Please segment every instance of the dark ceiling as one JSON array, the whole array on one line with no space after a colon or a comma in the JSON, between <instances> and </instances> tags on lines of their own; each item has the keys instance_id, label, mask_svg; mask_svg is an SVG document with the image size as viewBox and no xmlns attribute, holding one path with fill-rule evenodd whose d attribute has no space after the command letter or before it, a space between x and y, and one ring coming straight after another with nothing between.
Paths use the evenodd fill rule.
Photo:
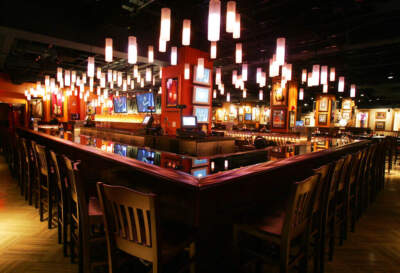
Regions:
<instances>
[{"instance_id":1,"label":"dark ceiling","mask_svg":"<svg viewBox=\"0 0 400 273\"><path fill-rule=\"evenodd\" d=\"M268 61L275 49L276 37L287 37L287 62L293 63L295 71L294 75L299 78L302 67L311 69L312 65L317 63L336 67L337 73L346 77L347 84L357 83L360 103L365 106L372 104L392 105L400 103L400 0L322 0L318 1L274 0L237 0L237 9L241 16L241 42L243 43L244 59L250 66L249 82L248 86L250 98L255 98L258 92L254 82L255 77L254 72L258 66L267 67ZM138 36L139 54L145 57L147 45L153 45L157 48L160 20L160 8L169 7L172 11L172 40L169 45L180 45L182 20L187 18L192 20L192 46L208 52L207 26L208 0L180 0L176 1L142 0L128 0L32 1L15 0L1 2L1 9L0 25L99 47L104 47L104 37L113 37L115 50L126 51L127 36L132 35ZM16 82L31 80L44 71L54 69L59 65L84 67L88 52L80 52L46 44L40 44L20 39L12 42L10 49L6 54L4 63L0 69L11 74ZM221 40L218 44L218 58L214 65L223 67L225 82L230 82L231 71L236 68L234 64L234 47L236 42L231 35L225 32L225 19L223 15L221 31ZM168 62L169 54L156 52L156 58ZM321 90L310 89L305 98L310 99ZM222 1L222 14L224 14L226 1ZM241 97L238 91L233 97Z\"/></svg>"}]
</instances>

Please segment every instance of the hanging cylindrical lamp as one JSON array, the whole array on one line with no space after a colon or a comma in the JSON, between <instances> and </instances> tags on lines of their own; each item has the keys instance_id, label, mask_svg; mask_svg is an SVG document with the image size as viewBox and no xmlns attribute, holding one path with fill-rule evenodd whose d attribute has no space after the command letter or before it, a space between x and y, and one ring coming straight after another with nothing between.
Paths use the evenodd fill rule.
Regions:
<instances>
[{"instance_id":1,"label":"hanging cylindrical lamp","mask_svg":"<svg viewBox=\"0 0 400 273\"><path fill-rule=\"evenodd\" d=\"M70 86L71 82L70 74L70 70L65 70L64 76L65 76L64 82L65 86Z\"/></svg>"},{"instance_id":2,"label":"hanging cylindrical lamp","mask_svg":"<svg viewBox=\"0 0 400 273\"><path fill-rule=\"evenodd\" d=\"M135 36L129 36L128 39L128 63L131 64L135 64L137 61L137 40Z\"/></svg>"},{"instance_id":3,"label":"hanging cylindrical lamp","mask_svg":"<svg viewBox=\"0 0 400 273\"><path fill-rule=\"evenodd\" d=\"M308 82L307 81L307 69L303 69L302 72L302 77L301 80L302 78L302 83Z\"/></svg>"},{"instance_id":4,"label":"hanging cylindrical lamp","mask_svg":"<svg viewBox=\"0 0 400 273\"><path fill-rule=\"evenodd\" d=\"M204 58L198 58L197 70L196 72L197 78L203 78L204 76Z\"/></svg>"},{"instance_id":5,"label":"hanging cylindrical lamp","mask_svg":"<svg viewBox=\"0 0 400 273\"><path fill-rule=\"evenodd\" d=\"M100 79L102 72L101 68L99 66L97 69L96 78L99 79Z\"/></svg>"},{"instance_id":6,"label":"hanging cylindrical lamp","mask_svg":"<svg viewBox=\"0 0 400 273\"><path fill-rule=\"evenodd\" d=\"M323 93L328 93L328 86L329 85L325 84L323 86Z\"/></svg>"},{"instance_id":7,"label":"hanging cylindrical lamp","mask_svg":"<svg viewBox=\"0 0 400 273\"><path fill-rule=\"evenodd\" d=\"M113 73L113 77L112 78L113 80L111 81L116 82L117 81L118 73L118 72L114 70Z\"/></svg>"},{"instance_id":8,"label":"hanging cylindrical lamp","mask_svg":"<svg viewBox=\"0 0 400 273\"><path fill-rule=\"evenodd\" d=\"M218 0L210 0L209 3L208 27L208 40L211 41L218 41L220 37L220 28L221 8L221 2Z\"/></svg>"},{"instance_id":9,"label":"hanging cylindrical lamp","mask_svg":"<svg viewBox=\"0 0 400 273\"><path fill-rule=\"evenodd\" d=\"M144 80L142 77L140 83L141 88L145 87L144 86Z\"/></svg>"},{"instance_id":10,"label":"hanging cylindrical lamp","mask_svg":"<svg viewBox=\"0 0 400 273\"><path fill-rule=\"evenodd\" d=\"M243 64L242 67L242 79L243 81L247 81L248 77L248 64Z\"/></svg>"},{"instance_id":11,"label":"hanging cylindrical lamp","mask_svg":"<svg viewBox=\"0 0 400 273\"><path fill-rule=\"evenodd\" d=\"M118 72L117 79L117 83L118 87L121 87L122 83L122 72Z\"/></svg>"},{"instance_id":12,"label":"hanging cylindrical lamp","mask_svg":"<svg viewBox=\"0 0 400 273\"><path fill-rule=\"evenodd\" d=\"M351 84L350 89L350 97L354 98L356 95L356 85L355 84Z\"/></svg>"},{"instance_id":13,"label":"hanging cylindrical lamp","mask_svg":"<svg viewBox=\"0 0 400 273\"><path fill-rule=\"evenodd\" d=\"M299 100L303 100L304 98L304 88L300 88L299 91Z\"/></svg>"},{"instance_id":14,"label":"hanging cylindrical lamp","mask_svg":"<svg viewBox=\"0 0 400 273\"><path fill-rule=\"evenodd\" d=\"M259 84L260 84L261 80L261 76L262 70L259 66L256 71L256 83Z\"/></svg>"},{"instance_id":15,"label":"hanging cylindrical lamp","mask_svg":"<svg viewBox=\"0 0 400 273\"><path fill-rule=\"evenodd\" d=\"M166 52L166 41L165 41L160 38L159 41L159 52Z\"/></svg>"},{"instance_id":16,"label":"hanging cylindrical lamp","mask_svg":"<svg viewBox=\"0 0 400 273\"><path fill-rule=\"evenodd\" d=\"M86 73L82 73L82 80L83 84L86 84L87 80Z\"/></svg>"},{"instance_id":17,"label":"hanging cylindrical lamp","mask_svg":"<svg viewBox=\"0 0 400 273\"><path fill-rule=\"evenodd\" d=\"M210 52L210 58L212 59L216 59L217 53L217 42L213 41L212 43L211 41Z\"/></svg>"},{"instance_id":18,"label":"hanging cylindrical lamp","mask_svg":"<svg viewBox=\"0 0 400 273\"><path fill-rule=\"evenodd\" d=\"M177 47L172 47L171 50L171 65L177 65Z\"/></svg>"},{"instance_id":19,"label":"hanging cylindrical lamp","mask_svg":"<svg viewBox=\"0 0 400 273\"><path fill-rule=\"evenodd\" d=\"M215 84L219 85L220 83L221 85L221 68L216 68Z\"/></svg>"},{"instance_id":20,"label":"hanging cylindrical lamp","mask_svg":"<svg viewBox=\"0 0 400 273\"><path fill-rule=\"evenodd\" d=\"M162 71L163 69L160 65L159 72L159 78L162 79Z\"/></svg>"},{"instance_id":21,"label":"hanging cylindrical lamp","mask_svg":"<svg viewBox=\"0 0 400 273\"><path fill-rule=\"evenodd\" d=\"M321 70L320 81L321 85L326 85L328 82L328 66L321 66Z\"/></svg>"},{"instance_id":22,"label":"hanging cylindrical lamp","mask_svg":"<svg viewBox=\"0 0 400 273\"><path fill-rule=\"evenodd\" d=\"M233 70L232 73L232 84L235 85L237 81L237 70Z\"/></svg>"},{"instance_id":23,"label":"hanging cylindrical lamp","mask_svg":"<svg viewBox=\"0 0 400 273\"><path fill-rule=\"evenodd\" d=\"M184 72L184 79L186 80L190 79L190 64L186 63L185 65Z\"/></svg>"},{"instance_id":24,"label":"hanging cylindrical lamp","mask_svg":"<svg viewBox=\"0 0 400 273\"><path fill-rule=\"evenodd\" d=\"M45 75L45 86L48 87L50 86L50 76L49 75Z\"/></svg>"},{"instance_id":25,"label":"hanging cylindrical lamp","mask_svg":"<svg viewBox=\"0 0 400 273\"><path fill-rule=\"evenodd\" d=\"M95 62L94 57L88 57L88 60L87 73L89 77L94 77L95 66Z\"/></svg>"},{"instance_id":26,"label":"hanging cylindrical lamp","mask_svg":"<svg viewBox=\"0 0 400 273\"><path fill-rule=\"evenodd\" d=\"M138 78L139 77L138 66L136 65L134 65L133 70L133 76L134 78Z\"/></svg>"},{"instance_id":27,"label":"hanging cylindrical lamp","mask_svg":"<svg viewBox=\"0 0 400 273\"><path fill-rule=\"evenodd\" d=\"M338 92L344 92L345 83L345 79L342 75L340 78L339 76L338 88Z\"/></svg>"},{"instance_id":28,"label":"hanging cylindrical lamp","mask_svg":"<svg viewBox=\"0 0 400 273\"><path fill-rule=\"evenodd\" d=\"M276 58L278 65L283 65L285 61L285 38L278 38L277 41L276 54Z\"/></svg>"},{"instance_id":29,"label":"hanging cylindrical lamp","mask_svg":"<svg viewBox=\"0 0 400 273\"><path fill-rule=\"evenodd\" d=\"M243 98L246 98L247 96L247 90L245 89L243 89L242 94Z\"/></svg>"},{"instance_id":30,"label":"hanging cylindrical lamp","mask_svg":"<svg viewBox=\"0 0 400 273\"><path fill-rule=\"evenodd\" d=\"M151 68L149 66L147 69L146 67L146 72L145 76L146 82L151 82L152 78Z\"/></svg>"},{"instance_id":31,"label":"hanging cylindrical lamp","mask_svg":"<svg viewBox=\"0 0 400 273\"><path fill-rule=\"evenodd\" d=\"M236 43L235 59L236 63L242 63L242 43Z\"/></svg>"},{"instance_id":32,"label":"hanging cylindrical lamp","mask_svg":"<svg viewBox=\"0 0 400 273\"><path fill-rule=\"evenodd\" d=\"M308 75L307 82L307 86L310 87L313 85L313 81L312 74L313 76L312 72L309 72Z\"/></svg>"},{"instance_id":33,"label":"hanging cylindrical lamp","mask_svg":"<svg viewBox=\"0 0 400 273\"><path fill-rule=\"evenodd\" d=\"M135 81L133 80L131 80L130 87L132 90L135 88Z\"/></svg>"},{"instance_id":34,"label":"hanging cylindrical lamp","mask_svg":"<svg viewBox=\"0 0 400 273\"><path fill-rule=\"evenodd\" d=\"M106 38L105 41L105 61L108 62L112 62L113 58L113 42L111 38Z\"/></svg>"},{"instance_id":35,"label":"hanging cylindrical lamp","mask_svg":"<svg viewBox=\"0 0 400 273\"><path fill-rule=\"evenodd\" d=\"M230 92L227 92L226 99L227 102L230 102Z\"/></svg>"},{"instance_id":36,"label":"hanging cylindrical lamp","mask_svg":"<svg viewBox=\"0 0 400 273\"><path fill-rule=\"evenodd\" d=\"M154 61L154 48L151 44L149 47L148 45L148 63L153 63Z\"/></svg>"},{"instance_id":37,"label":"hanging cylindrical lamp","mask_svg":"<svg viewBox=\"0 0 400 273\"><path fill-rule=\"evenodd\" d=\"M229 1L227 2L226 21L226 32L229 33L233 33L236 16L236 2L234 1Z\"/></svg>"},{"instance_id":38,"label":"hanging cylindrical lamp","mask_svg":"<svg viewBox=\"0 0 400 273\"><path fill-rule=\"evenodd\" d=\"M217 97L217 92L215 88L213 91L213 98L216 99Z\"/></svg>"},{"instance_id":39,"label":"hanging cylindrical lamp","mask_svg":"<svg viewBox=\"0 0 400 273\"><path fill-rule=\"evenodd\" d=\"M262 101L263 99L263 90L259 90L259 100Z\"/></svg>"},{"instance_id":40,"label":"hanging cylindrical lamp","mask_svg":"<svg viewBox=\"0 0 400 273\"><path fill-rule=\"evenodd\" d=\"M236 13L235 18L234 28L233 33L233 38L235 39L239 39L241 34L241 17L239 13Z\"/></svg>"},{"instance_id":41,"label":"hanging cylindrical lamp","mask_svg":"<svg viewBox=\"0 0 400 273\"><path fill-rule=\"evenodd\" d=\"M161 22L160 39L166 42L169 41L170 41L170 37L171 19L171 10L168 8L162 8L161 11Z\"/></svg>"},{"instance_id":42,"label":"hanging cylindrical lamp","mask_svg":"<svg viewBox=\"0 0 400 273\"><path fill-rule=\"evenodd\" d=\"M331 67L330 70L330 80L331 82L335 81L335 73L336 75L335 71L335 67Z\"/></svg>"},{"instance_id":43,"label":"hanging cylindrical lamp","mask_svg":"<svg viewBox=\"0 0 400 273\"><path fill-rule=\"evenodd\" d=\"M191 20L187 19L183 20L182 38L182 45L187 46L191 45L190 44L191 28Z\"/></svg>"},{"instance_id":44,"label":"hanging cylindrical lamp","mask_svg":"<svg viewBox=\"0 0 400 273\"><path fill-rule=\"evenodd\" d=\"M112 82L113 80L113 72L110 68L107 73L107 80L108 82Z\"/></svg>"},{"instance_id":45,"label":"hanging cylindrical lamp","mask_svg":"<svg viewBox=\"0 0 400 273\"><path fill-rule=\"evenodd\" d=\"M259 85L261 88L266 86L266 72L261 72L260 82Z\"/></svg>"},{"instance_id":46,"label":"hanging cylindrical lamp","mask_svg":"<svg viewBox=\"0 0 400 273\"><path fill-rule=\"evenodd\" d=\"M76 82L76 71L73 70L71 73L71 81L74 85Z\"/></svg>"},{"instance_id":47,"label":"hanging cylindrical lamp","mask_svg":"<svg viewBox=\"0 0 400 273\"><path fill-rule=\"evenodd\" d=\"M320 73L320 65L313 65L312 76L312 78L313 86L317 86L319 85Z\"/></svg>"},{"instance_id":48,"label":"hanging cylindrical lamp","mask_svg":"<svg viewBox=\"0 0 400 273\"><path fill-rule=\"evenodd\" d=\"M125 79L124 78L123 83L122 87L123 85L122 89L123 91L127 91L127 83Z\"/></svg>"},{"instance_id":49,"label":"hanging cylindrical lamp","mask_svg":"<svg viewBox=\"0 0 400 273\"><path fill-rule=\"evenodd\" d=\"M59 83L62 79L62 69L63 68L59 67L57 69L57 80Z\"/></svg>"},{"instance_id":50,"label":"hanging cylindrical lamp","mask_svg":"<svg viewBox=\"0 0 400 273\"><path fill-rule=\"evenodd\" d=\"M286 73L285 77L287 81L291 81L292 79L292 64L286 64L285 66L286 70L285 68L286 72L284 73Z\"/></svg>"}]
</instances>

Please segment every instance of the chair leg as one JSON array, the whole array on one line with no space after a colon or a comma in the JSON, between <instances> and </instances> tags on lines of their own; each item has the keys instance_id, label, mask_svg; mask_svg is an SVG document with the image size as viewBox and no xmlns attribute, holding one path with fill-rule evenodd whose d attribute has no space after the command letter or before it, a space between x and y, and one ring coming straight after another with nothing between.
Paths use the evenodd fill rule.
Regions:
<instances>
[{"instance_id":1,"label":"chair leg","mask_svg":"<svg viewBox=\"0 0 400 273\"><path fill-rule=\"evenodd\" d=\"M194 242L193 241L190 245L189 250L189 257L191 261L190 262L190 273L195 273L196 271L196 266L194 261L196 252L196 247Z\"/></svg>"},{"instance_id":2,"label":"chair leg","mask_svg":"<svg viewBox=\"0 0 400 273\"><path fill-rule=\"evenodd\" d=\"M47 193L47 198L48 214L48 229L51 229L52 227L53 211L53 206L51 190L52 189L48 188Z\"/></svg>"},{"instance_id":3,"label":"chair leg","mask_svg":"<svg viewBox=\"0 0 400 273\"><path fill-rule=\"evenodd\" d=\"M330 225L329 242L329 260L332 261L333 259L334 250L335 246L335 239L336 229L335 225L336 225L335 221L335 217L332 218Z\"/></svg>"},{"instance_id":4,"label":"chair leg","mask_svg":"<svg viewBox=\"0 0 400 273\"><path fill-rule=\"evenodd\" d=\"M42 190L40 185L39 186L39 187L38 191L39 189L38 197L39 205L39 209L40 221L43 221L44 220L43 217L44 212L42 211L44 210L42 198Z\"/></svg>"}]
</instances>

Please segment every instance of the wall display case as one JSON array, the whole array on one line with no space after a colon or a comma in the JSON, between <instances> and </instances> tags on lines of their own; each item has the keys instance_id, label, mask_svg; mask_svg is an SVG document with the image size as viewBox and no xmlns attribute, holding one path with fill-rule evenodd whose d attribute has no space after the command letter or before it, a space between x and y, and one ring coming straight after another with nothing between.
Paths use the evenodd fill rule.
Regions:
<instances>
[{"instance_id":1,"label":"wall display case","mask_svg":"<svg viewBox=\"0 0 400 273\"><path fill-rule=\"evenodd\" d=\"M211 88L209 87L198 86L194 86L193 89L193 104L210 105L211 103Z\"/></svg>"},{"instance_id":2,"label":"wall display case","mask_svg":"<svg viewBox=\"0 0 400 273\"><path fill-rule=\"evenodd\" d=\"M44 115L43 102L42 98L32 98L29 103L29 112L30 110L31 117L43 119Z\"/></svg>"},{"instance_id":3,"label":"wall display case","mask_svg":"<svg viewBox=\"0 0 400 273\"><path fill-rule=\"evenodd\" d=\"M375 124L375 130L380 131L386 130L385 129L385 122L383 121L376 121Z\"/></svg>"},{"instance_id":4,"label":"wall display case","mask_svg":"<svg viewBox=\"0 0 400 273\"><path fill-rule=\"evenodd\" d=\"M178 78L170 78L166 80L166 107L176 107L178 103L178 101L179 83Z\"/></svg>"},{"instance_id":5,"label":"wall display case","mask_svg":"<svg viewBox=\"0 0 400 273\"><path fill-rule=\"evenodd\" d=\"M319 112L326 112L328 111L329 99L327 98L321 98L321 100L319 102Z\"/></svg>"},{"instance_id":6,"label":"wall display case","mask_svg":"<svg viewBox=\"0 0 400 273\"><path fill-rule=\"evenodd\" d=\"M318 115L318 123L322 125L326 125L328 122L328 114L320 113Z\"/></svg>"},{"instance_id":7,"label":"wall display case","mask_svg":"<svg viewBox=\"0 0 400 273\"><path fill-rule=\"evenodd\" d=\"M209 121L209 116L210 108L207 106L194 106L193 109L193 116L194 114L197 118L197 122L200 123L208 123Z\"/></svg>"},{"instance_id":8,"label":"wall display case","mask_svg":"<svg viewBox=\"0 0 400 273\"><path fill-rule=\"evenodd\" d=\"M375 120L376 119L386 119L386 112L376 112Z\"/></svg>"},{"instance_id":9,"label":"wall display case","mask_svg":"<svg viewBox=\"0 0 400 273\"><path fill-rule=\"evenodd\" d=\"M275 109L273 110L272 111L272 127L278 129L286 128L286 113L285 109Z\"/></svg>"},{"instance_id":10,"label":"wall display case","mask_svg":"<svg viewBox=\"0 0 400 273\"><path fill-rule=\"evenodd\" d=\"M211 84L211 80L210 73L211 75L211 70L207 68L204 68L204 70L203 77L199 77L198 73L197 72L197 66L194 66L194 73L193 82L194 84L198 84L210 86Z\"/></svg>"}]
</instances>

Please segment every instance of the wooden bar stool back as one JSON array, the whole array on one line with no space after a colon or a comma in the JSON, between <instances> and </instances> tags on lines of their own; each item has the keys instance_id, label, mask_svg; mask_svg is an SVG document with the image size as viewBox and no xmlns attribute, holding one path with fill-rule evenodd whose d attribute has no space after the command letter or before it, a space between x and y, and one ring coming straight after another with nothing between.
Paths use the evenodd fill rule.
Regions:
<instances>
[{"instance_id":1,"label":"wooden bar stool back","mask_svg":"<svg viewBox=\"0 0 400 273\"><path fill-rule=\"evenodd\" d=\"M162 272L161 267L168 259L163 254L172 251L160 240L160 227L156 194L143 193L120 186L113 186L98 182L97 188L101 206L104 212L104 219L107 243L109 272L117 272L115 266L115 250L118 249L138 258L145 260L152 263L152 273ZM194 241L189 238L183 238L182 244L178 244L178 249L173 250L177 254L185 250L186 246L190 248L189 259L191 272L194 272L194 263L191 264L194 253ZM172 257L175 255L166 255Z\"/></svg>"}]
</instances>

